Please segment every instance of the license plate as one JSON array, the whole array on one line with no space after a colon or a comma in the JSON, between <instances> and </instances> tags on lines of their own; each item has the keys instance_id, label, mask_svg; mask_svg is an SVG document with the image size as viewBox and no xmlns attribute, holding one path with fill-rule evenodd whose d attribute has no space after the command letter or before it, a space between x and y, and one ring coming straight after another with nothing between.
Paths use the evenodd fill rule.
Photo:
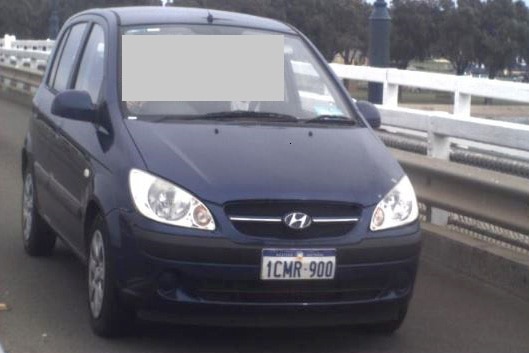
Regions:
<instances>
[{"instance_id":1,"label":"license plate","mask_svg":"<svg viewBox=\"0 0 529 353\"><path fill-rule=\"evenodd\" d=\"M336 265L336 251L333 249L262 249L261 280L318 280L333 279L335 275Z\"/></svg>"}]
</instances>

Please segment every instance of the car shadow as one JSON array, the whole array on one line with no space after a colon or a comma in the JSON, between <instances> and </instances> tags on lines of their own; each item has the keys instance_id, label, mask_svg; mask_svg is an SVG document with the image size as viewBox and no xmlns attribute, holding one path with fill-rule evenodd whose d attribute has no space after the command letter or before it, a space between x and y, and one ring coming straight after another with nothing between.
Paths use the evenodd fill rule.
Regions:
<instances>
[{"instance_id":1,"label":"car shadow","mask_svg":"<svg viewBox=\"0 0 529 353\"><path fill-rule=\"evenodd\" d=\"M387 337L370 334L362 330L349 327L322 327L300 328L231 328L186 326L152 323L143 321L138 323L135 336L125 340L148 340L151 344L150 349L157 347L162 351L164 347L170 346L175 347L181 347L183 351L212 351L219 352L235 350L239 352L326 352L358 352L377 351L389 349L394 346L395 341L399 339L398 335Z\"/></svg>"}]
</instances>

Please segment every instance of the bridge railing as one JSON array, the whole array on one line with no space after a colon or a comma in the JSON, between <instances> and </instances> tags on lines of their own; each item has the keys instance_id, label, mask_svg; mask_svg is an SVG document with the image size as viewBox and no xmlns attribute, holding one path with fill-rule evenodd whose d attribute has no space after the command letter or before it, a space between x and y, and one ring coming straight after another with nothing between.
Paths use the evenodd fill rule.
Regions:
<instances>
[{"instance_id":1,"label":"bridge railing","mask_svg":"<svg viewBox=\"0 0 529 353\"><path fill-rule=\"evenodd\" d=\"M520 151L506 151L517 156L529 157L529 142L529 126L494 120L470 117L472 96L478 96L529 104L529 84L451 75L434 73L334 64L330 64L341 79L377 82L384 85L383 103L379 106L383 119L383 124L387 127L406 129L411 132L418 131L426 134L427 151L429 156L444 159L449 159L451 142L456 138L488 145L498 152L498 147L504 147ZM401 86L453 93L453 114L436 111L427 111L398 107L398 93Z\"/></svg>"},{"instance_id":2,"label":"bridge railing","mask_svg":"<svg viewBox=\"0 0 529 353\"><path fill-rule=\"evenodd\" d=\"M445 74L404 70L349 65L331 64L338 76L344 79L365 81L382 83L384 88L383 99L383 105L387 107L398 107L399 87L404 86L453 93L453 114L462 117L471 116L471 97L476 96L492 98L522 103L529 103L529 85L524 83L476 78L468 76L460 76Z\"/></svg>"},{"instance_id":3,"label":"bridge railing","mask_svg":"<svg viewBox=\"0 0 529 353\"><path fill-rule=\"evenodd\" d=\"M423 72L333 64L332 68L340 78L344 79L382 83L384 88L383 103L378 106L382 116L381 136L388 145L409 151L415 149L401 148L409 143L424 146L424 155L396 150L392 150L410 177L417 191L425 226L455 229L460 233L476 237L524 252L529 254L529 126L500 121L471 117L472 95L529 104L529 84ZM30 95L35 91L40 82L43 70L51 49L50 42L22 41L4 37L0 44L0 86ZM453 113L420 110L398 107L398 93L401 86L453 93ZM477 148L509 160L509 166L528 167L526 178L453 162L455 152ZM397 137L407 139L403 144L388 142Z\"/></svg>"},{"instance_id":4,"label":"bridge railing","mask_svg":"<svg viewBox=\"0 0 529 353\"><path fill-rule=\"evenodd\" d=\"M14 36L6 35L0 40L0 85L6 89L12 90L24 94L33 94L39 85L49 57L54 44L53 40L17 40Z\"/></svg>"}]
</instances>

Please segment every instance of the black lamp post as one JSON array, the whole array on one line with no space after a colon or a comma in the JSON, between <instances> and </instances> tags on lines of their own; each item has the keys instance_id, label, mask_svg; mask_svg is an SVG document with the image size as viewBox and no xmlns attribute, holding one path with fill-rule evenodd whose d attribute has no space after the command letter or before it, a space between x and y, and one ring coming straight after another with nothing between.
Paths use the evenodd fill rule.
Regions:
<instances>
[{"instance_id":1,"label":"black lamp post","mask_svg":"<svg viewBox=\"0 0 529 353\"><path fill-rule=\"evenodd\" d=\"M56 39L57 36L59 31L59 26L58 5L58 0L52 0L52 5L51 14L49 18L49 38L52 39Z\"/></svg>"},{"instance_id":2,"label":"black lamp post","mask_svg":"<svg viewBox=\"0 0 529 353\"><path fill-rule=\"evenodd\" d=\"M388 11L387 4L384 0L376 0L373 11L369 19L369 60L370 66L377 67L388 67L390 60L390 40L391 18ZM368 98L370 102L379 104L382 103L383 91L383 85L379 83L369 83Z\"/></svg>"}]
</instances>

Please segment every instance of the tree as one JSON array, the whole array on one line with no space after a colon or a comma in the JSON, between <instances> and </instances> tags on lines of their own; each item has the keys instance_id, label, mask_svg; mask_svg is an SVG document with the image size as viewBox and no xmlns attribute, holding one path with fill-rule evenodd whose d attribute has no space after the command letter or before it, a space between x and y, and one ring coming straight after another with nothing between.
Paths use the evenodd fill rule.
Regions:
<instances>
[{"instance_id":1,"label":"tree","mask_svg":"<svg viewBox=\"0 0 529 353\"><path fill-rule=\"evenodd\" d=\"M1 20L4 24L4 32L2 33L14 34L19 38L39 38L37 35L41 33L47 33L47 19L49 16L49 7L48 1L30 0L21 0L17 1L10 1L2 4L2 10L0 13ZM45 28L44 32L41 32L43 28Z\"/></svg>"},{"instance_id":2,"label":"tree","mask_svg":"<svg viewBox=\"0 0 529 353\"><path fill-rule=\"evenodd\" d=\"M391 10L392 23L391 42L391 47L390 52L393 65L401 69L406 69L412 60L424 60L430 56L433 48L433 44L437 39L436 19L439 11L439 3L435 0L393 0Z\"/></svg>"},{"instance_id":3,"label":"tree","mask_svg":"<svg viewBox=\"0 0 529 353\"><path fill-rule=\"evenodd\" d=\"M347 62L351 63L354 59L367 50L367 21L371 7L362 0L177 0L173 2L173 6L191 6L232 11L273 18L291 24L307 35L329 61L333 60L337 54L341 54Z\"/></svg>"},{"instance_id":4,"label":"tree","mask_svg":"<svg viewBox=\"0 0 529 353\"><path fill-rule=\"evenodd\" d=\"M529 10L523 1L520 0L515 3L516 24L517 30L516 29L518 46L517 55L522 58L523 58L526 64L526 71L529 76Z\"/></svg>"},{"instance_id":5,"label":"tree","mask_svg":"<svg viewBox=\"0 0 529 353\"><path fill-rule=\"evenodd\" d=\"M494 79L498 73L509 66L515 59L518 47L515 14L515 8L512 0L488 0L483 6L483 14L481 24L481 33L478 52L478 59L484 64L488 71L490 79Z\"/></svg>"},{"instance_id":6,"label":"tree","mask_svg":"<svg viewBox=\"0 0 529 353\"><path fill-rule=\"evenodd\" d=\"M370 5L366 4L364 0L173 0L172 6L191 6L233 11L273 18L293 24L309 37L321 51L327 59L332 60L339 52L344 58L346 63L350 63L363 55L367 50L367 20L370 10ZM16 1L0 1L0 28L2 32L14 34L19 38L42 39L48 35L48 22L51 12L51 0L18 0ZM161 5L161 0L58 0L58 13L61 27L72 14L91 8L102 7L138 5Z\"/></svg>"},{"instance_id":7,"label":"tree","mask_svg":"<svg viewBox=\"0 0 529 353\"><path fill-rule=\"evenodd\" d=\"M336 55L340 52L339 38L342 33L346 33L346 30L337 26L335 15L336 15L340 4L344 1L334 0L291 0L285 2L285 20L299 29L311 39L328 61L332 61Z\"/></svg>"},{"instance_id":8,"label":"tree","mask_svg":"<svg viewBox=\"0 0 529 353\"><path fill-rule=\"evenodd\" d=\"M337 49L345 64L352 64L362 60L366 56L368 49L368 38L369 18L372 8L369 4L361 0L352 0L345 3L343 7L338 7L335 12L334 19L335 26L339 29L337 41Z\"/></svg>"},{"instance_id":9,"label":"tree","mask_svg":"<svg viewBox=\"0 0 529 353\"><path fill-rule=\"evenodd\" d=\"M457 75L463 75L470 65L476 61L476 44L480 39L480 20L482 5L479 0L459 0L456 8L451 1L449 6L442 8L438 25L439 31L439 39L436 46L436 52L443 57L450 61Z\"/></svg>"},{"instance_id":10,"label":"tree","mask_svg":"<svg viewBox=\"0 0 529 353\"><path fill-rule=\"evenodd\" d=\"M52 0L18 0L14 1L0 1L0 34L8 33L16 35L20 39L45 39L48 33L48 23L51 12ZM62 26L69 17L77 12L96 7L126 6L133 5L157 5L161 4L160 0L59 0L58 2L60 25Z\"/></svg>"}]
</instances>

